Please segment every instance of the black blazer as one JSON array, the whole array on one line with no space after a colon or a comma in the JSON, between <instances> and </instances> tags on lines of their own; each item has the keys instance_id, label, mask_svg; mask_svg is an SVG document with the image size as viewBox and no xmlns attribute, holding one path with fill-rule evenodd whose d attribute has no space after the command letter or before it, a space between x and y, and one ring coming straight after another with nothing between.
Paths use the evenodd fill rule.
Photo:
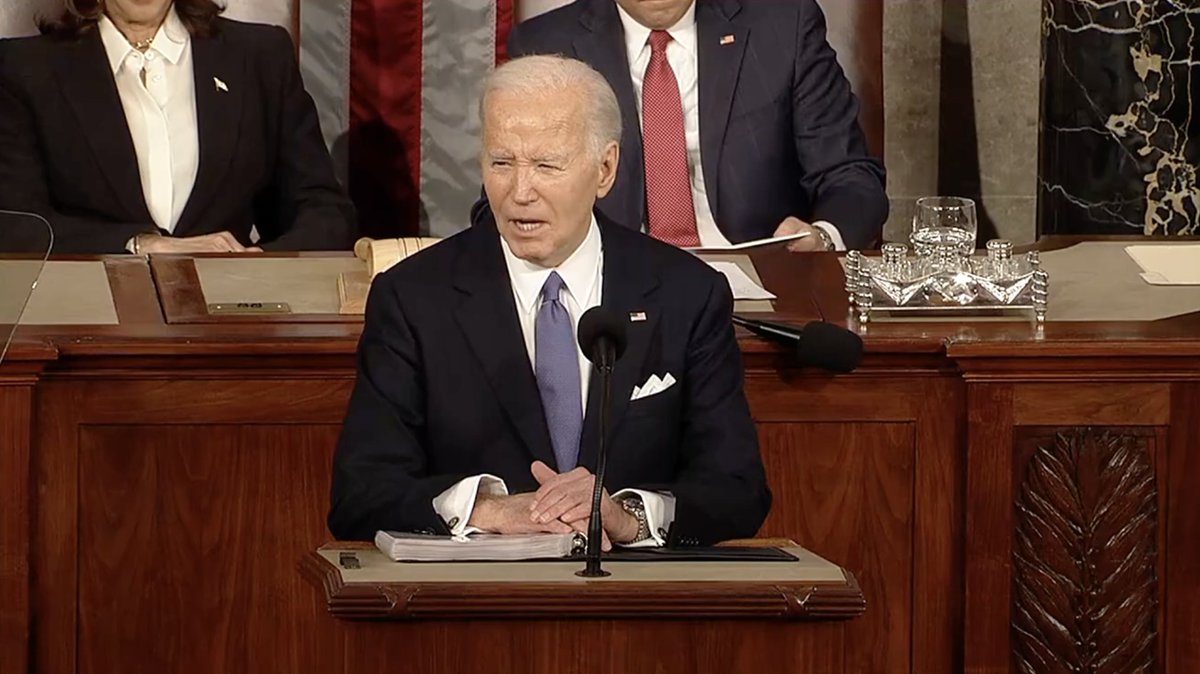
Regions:
<instances>
[{"instance_id":1,"label":"black blazer","mask_svg":"<svg viewBox=\"0 0 1200 674\"><path fill-rule=\"evenodd\" d=\"M698 41L698 85L702 164L710 208L720 229L733 243L766 237L788 216L833 222L851 249L872 246L878 239L889 210L883 165L869 155L858 120L858 104L826 38L825 18L815 0L695 0ZM605 76L616 93L622 112L624 130L617 181L609 195L597 207L616 222L636 226L646 221L645 191L641 130L616 0L577 0L571 4L519 24L511 33L508 50L512 56L561 53L587 62Z\"/></svg>"},{"instance_id":2,"label":"black blazer","mask_svg":"<svg viewBox=\"0 0 1200 674\"><path fill-rule=\"evenodd\" d=\"M409 258L374 280L359 350L359 373L335 456L329 529L338 539L371 539L378 529L449 533L431 505L434 497L466 476L487 472L505 479L512 494L536 490L529 466L537 458L554 467L555 461L538 390L518 320L514 298L495 224L481 223ZM676 496L676 519L667 539L669 545L693 545L755 535L772 502L744 390L741 357L731 323L732 297L725 279L692 256L629 229L601 221L604 251L603 304L623 315L644 311L646 320L629 322L628 348L616 366L612 385L611 436L606 485L611 492L628 487L669 490ZM598 439L598 377L592 377L579 463L594 472ZM652 375L672 374L679 383L659 394L630 403L631 390Z\"/></svg>"},{"instance_id":3,"label":"black blazer","mask_svg":"<svg viewBox=\"0 0 1200 674\"><path fill-rule=\"evenodd\" d=\"M257 227L263 247L269 250L342 249L352 244L354 214L334 176L331 159L321 136L315 106L303 87L290 38L283 28L220 19L215 37L192 39L200 160L195 186L173 234L186 237L228 230L247 246L252 225ZM156 231L143 196L134 146L99 32L93 29L80 39L67 41L44 36L0 41L0 208L41 213L53 224L56 253L124 253L127 240L138 233ZM214 77L226 83L228 91L218 91Z\"/></svg>"}]
</instances>

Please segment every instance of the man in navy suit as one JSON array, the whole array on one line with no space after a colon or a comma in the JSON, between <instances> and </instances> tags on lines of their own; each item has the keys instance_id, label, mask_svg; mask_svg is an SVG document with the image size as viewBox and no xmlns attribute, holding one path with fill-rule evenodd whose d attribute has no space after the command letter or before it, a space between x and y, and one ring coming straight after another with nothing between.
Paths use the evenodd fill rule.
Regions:
<instances>
[{"instance_id":1,"label":"man in navy suit","mask_svg":"<svg viewBox=\"0 0 1200 674\"><path fill-rule=\"evenodd\" d=\"M858 120L858 105L826 39L824 17L815 0L578 0L567 6L519 24L510 35L509 54L562 54L586 61L606 77L619 99L625 132L621 145L621 162L614 188L598 205L601 212L622 225L644 228L653 236L678 245L712 245L803 232L811 235L793 244L793 251L869 247L877 241L888 212L883 164L869 156Z\"/></svg>"},{"instance_id":2,"label":"man in navy suit","mask_svg":"<svg viewBox=\"0 0 1200 674\"><path fill-rule=\"evenodd\" d=\"M620 156L621 118L617 100L602 76L578 60L539 55L510 62L491 75L481 103L484 143L481 159L490 218L414 256L374 279L359 348L359 373L335 456L329 528L338 539L369 539L380 529L461 535L477 530L501 533L586 531L598 446L600 391L575 337L580 315L599 304L628 321L628 346L613 372L606 499L603 503L604 545L689 546L754 535L766 516L771 500L743 387L741 356L730 322L733 298L725 279L694 256L609 221L592 206L612 189Z\"/></svg>"}]
</instances>

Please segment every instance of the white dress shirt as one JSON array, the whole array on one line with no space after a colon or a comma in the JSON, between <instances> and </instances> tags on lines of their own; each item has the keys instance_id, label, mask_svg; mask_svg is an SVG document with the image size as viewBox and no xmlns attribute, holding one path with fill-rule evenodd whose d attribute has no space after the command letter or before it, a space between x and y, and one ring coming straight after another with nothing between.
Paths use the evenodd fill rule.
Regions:
<instances>
[{"instance_id":1,"label":"white dress shirt","mask_svg":"<svg viewBox=\"0 0 1200 674\"><path fill-rule=\"evenodd\" d=\"M108 17L104 15L99 22L99 32L112 70L135 150L144 198L154 224L164 231L173 232L193 189L199 166L199 143L190 35L172 7L145 54L133 48Z\"/></svg>"},{"instance_id":2,"label":"white dress shirt","mask_svg":"<svg viewBox=\"0 0 1200 674\"><path fill-rule=\"evenodd\" d=\"M502 237L501 243L531 368L535 367L535 323L542 302L541 289L551 273L556 271L565 283L559 299L570 315L574 334L577 330L579 318L588 310L601 304L603 281L603 247L599 229L593 216L588 233L577 249L558 267L546 268L516 257ZM480 530L467 526L479 491L498 496L508 495L507 485L499 477L484 474L466 478L435 497L433 504L436 512L450 527L452 535L460 537ZM641 497L652 538L630 545L650 547L665 545L666 533L674 519L675 501L670 494L626 489L613 494L614 499ZM577 346L580 374L580 405L585 414L592 364Z\"/></svg>"},{"instance_id":3,"label":"white dress shirt","mask_svg":"<svg viewBox=\"0 0 1200 674\"><path fill-rule=\"evenodd\" d=\"M725 246L731 244L718 227L710 208L702 166L699 113L697 28L694 1L682 18L667 31L673 39L666 47L666 56L679 86L684 118L686 145L698 234L702 247ZM623 25L628 61L640 122L642 118L642 97L644 76L650 60L652 50L649 44L651 29L639 23L618 5L618 12ZM824 221L813 222L829 235L838 250L845 250L844 242L836 226Z\"/></svg>"}]
</instances>

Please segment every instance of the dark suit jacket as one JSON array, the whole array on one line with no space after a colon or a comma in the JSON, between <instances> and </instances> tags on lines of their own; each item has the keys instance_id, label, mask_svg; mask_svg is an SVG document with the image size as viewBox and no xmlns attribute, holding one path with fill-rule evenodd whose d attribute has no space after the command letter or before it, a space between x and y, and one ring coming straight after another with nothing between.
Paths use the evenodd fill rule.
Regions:
<instances>
[{"instance_id":1,"label":"dark suit jacket","mask_svg":"<svg viewBox=\"0 0 1200 674\"><path fill-rule=\"evenodd\" d=\"M215 37L192 39L200 160L195 186L173 234L186 237L228 230L248 246L251 227L256 225L266 250L345 249L352 243L354 212L334 176L331 159L322 139L314 104L303 88L290 38L283 28L221 20ZM132 235L156 231L143 196L135 150L99 32L94 29L78 40L66 41L44 36L0 41L0 208L37 212L50 219L56 239L54 251L64 253L122 253ZM226 83L228 91L217 91L214 77Z\"/></svg>"},{"instance_id":2,"label":"dark suit jacket","mask_svg":"<svg viewBox=\"0 0 1200 674\"><path fill-rule=\"evenodd\" d=\"M769 236L787 216L833 222L850 248L870 247L878 239L889 208L884 188L885 174L881 163L869 156L858 120L858 104L826 38L825 18L815 0L696 0L699 106L702 164L711 212L725 236L735 243ZM600 210L616 222L637 226L646 221L645 191L641 129L616 0L577 0L571 4L519 24L510 35L508 54L559 53L585 61L604 75L616 93L622 112L624 130L617 181L611 193L597 204Z\"/></svg>"},{"instance_id":3,"label":"dark suit jacket","mask_svg":"<svg viewBox=\"0 0 1200 674\"><path fill-rule=\"evenodd\" d=\"M484 223L441 242L377 277L371 289L359 351L359 373L335 456L329 529L339 539L370 539L378 529L449 532L432 507L432 499L464 477L487 472L505 479L512 494L536 490L529 464L538 459L556 466L539 394L517 317L515 302L495 225ZM628 323L628 348L614 369L607 481L610 493L627 486L670 491L676 496L676 519L667 539L669 545L693 545L754 535L768 512L770 497L743 386L741 357L730 322L733 301L725 279L692 256L625 228L601 222L604 251L603 304L622 315L645 311L646 320ZM598 440L598 376L592 376L579 463L594 472ZM679 382L662 393L630 403L631 390L651 376L670 372Z\"/></svg>"}]
</instances>

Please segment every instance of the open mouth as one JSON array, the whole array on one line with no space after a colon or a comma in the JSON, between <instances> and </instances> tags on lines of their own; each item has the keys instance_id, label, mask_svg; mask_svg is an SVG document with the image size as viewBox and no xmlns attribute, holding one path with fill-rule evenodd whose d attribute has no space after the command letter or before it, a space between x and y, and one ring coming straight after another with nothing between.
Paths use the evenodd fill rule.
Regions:
<instances>
[{"instance_id":1,"label":"open mouth","mask_svg":"<svg viewBox=\"0 0 1200 674\"><path fill-rule=\"evenodd\" d=\"M510 220L510 222L520 233L533 233L548 225L545 221L536 220L514 219Z\"/></svg>"}]
</instances>

